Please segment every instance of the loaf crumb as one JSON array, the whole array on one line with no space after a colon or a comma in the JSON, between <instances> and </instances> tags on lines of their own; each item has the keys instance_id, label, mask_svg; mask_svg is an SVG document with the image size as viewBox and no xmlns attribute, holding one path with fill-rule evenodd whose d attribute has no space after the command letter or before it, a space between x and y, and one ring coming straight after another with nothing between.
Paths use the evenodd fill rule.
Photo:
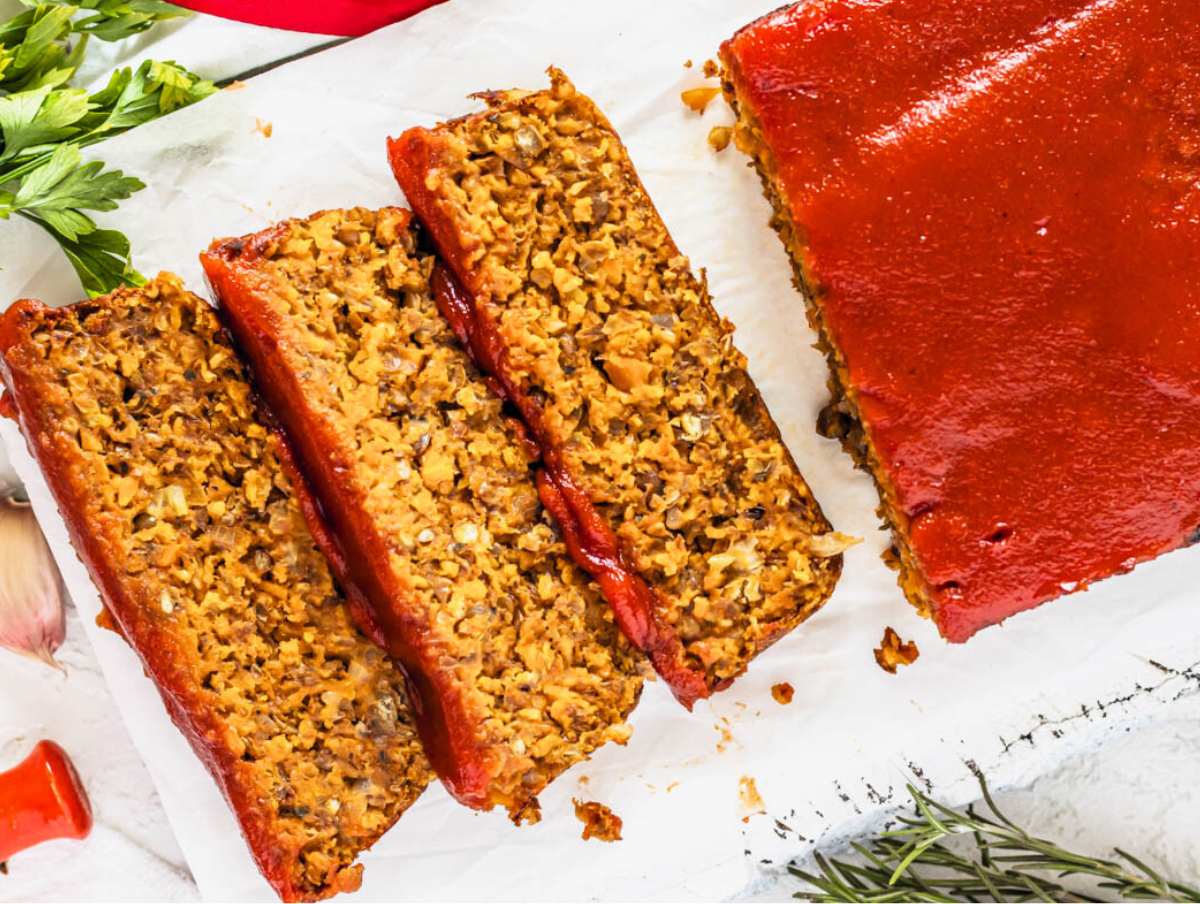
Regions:
<instances>
[{"instance_id":1,"label":"loaf crumb","mask_svg":"<svg viewBox=\"0 0 1200 904\"><path fill-rule=\"evenodd\" d=\"M719 88L706 86L687 89L681 92L681 100L688 107L699 114L703 114L708 105L720 92Z\"/></svg>"},{"instance_id":2,"label":"loaf crumb","mask_svg":"<svg viewBox=\"0 0 1200 904\"><path fill-rule=\"evenodd\" d=\"M874 650L875 659L880 668L891 674L896 674L898 665L911 665L919 656L919 649L914 641L902 641L896 631L890 626L885 629L880 647Z\"/></svg>"},{"instance_id":3,"label":"loaf crumb","mask_svg":"<svg viewBox=\"0 0 1200 904\"><path fill-rule=\"evenodd\" d=\"M715 126L710 131L708 135L708 145L716 152L720 152L726 149L729 145L731 141L733 132L732 128L727 126Z\"/></svg>"},{"instance_id":4,"label":"loaf crumb","mask_svg":"<svg viewBox=\"0 0 1200 904\"><path fill-rule=\"evenodd\" d=\"M576 817L583 823L582 840L595 839L606 842L622 841L623 820L606 805L593 801L585 802L575 798L573 802Z\"/></svg>"},{"instance_id":5,"label":"loaf crumb","mask_svg":"<svg viewBox=\"0 0 1200 904\"><path fill-rule=\"evenodd\" d=\"M739 780L738 787L739 802L743 815L743 822L747 821L752 816L766 813L765 803L758 790L755 779L750 776L742 775Z\"/></svg>"},{"instance_id":6,"label":"loaf crumb","mask_svg":"<svg viewBox=\"0 0 1200 904\"><path fill-rule=\"evenodd\" d=\"M771 690L772 696L776 702L782 705L786 705L792 702L794 695L794 687L788 682L780 682L772 686Z\"/></svg>"}]
</instances>

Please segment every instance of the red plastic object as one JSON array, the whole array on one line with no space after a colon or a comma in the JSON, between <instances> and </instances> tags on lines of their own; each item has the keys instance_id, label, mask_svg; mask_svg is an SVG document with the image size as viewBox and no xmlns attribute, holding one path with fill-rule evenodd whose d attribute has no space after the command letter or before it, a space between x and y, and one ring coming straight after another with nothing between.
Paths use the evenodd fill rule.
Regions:
<instances>
[{"instance_id":1,"label":"red plastic object","mask_svg":"<svg viewBox=\"0 0 1200 904\"><path fill-rule=\"evenodd\" d=\"M178 0L178 5L200 12L247 23L293 31L344 36L358 36L406 18L444 0L294 0L290 2L262 2L258 0Z\"/></svg>"},{"instance_id":2,"label":"red plastic object","mask_svg":"<svg viewBox=\"0 0 1200 904\"><path fill-rule=\"evenodd\" d=\"M82 784L65 751L54 742L43 740L38 743L24 761L0 775L0 863L13 855L42 842L59 838L83 839L89 834L93 823L91 807Z\"/></svg>"}]
</instances>

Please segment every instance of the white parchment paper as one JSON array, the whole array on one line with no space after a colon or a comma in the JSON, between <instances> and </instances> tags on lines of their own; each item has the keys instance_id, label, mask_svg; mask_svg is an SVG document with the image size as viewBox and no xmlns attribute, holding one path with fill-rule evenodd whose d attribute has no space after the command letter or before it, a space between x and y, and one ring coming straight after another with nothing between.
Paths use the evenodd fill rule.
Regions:
<instances>
[{"instance_id":1,"label":"white parchment paper","mask_svg":"<svg viewBox=\"0 0 1200 904\"><path fill-rule=\"evenodd\" d=\"M737 340L794 455L835 527L867 539L847 554L843 579L828 607L758 660L736 686L687 715L659 684L647 687L628 748L607 748L566 775L542 795L544 821L534 828L514 829L502 815L468 813L436 786L367 855L362 899L721 898L820 839L846 832L902 801L905 781L917 781L954 800L973 796L968 762L983 768L997 785L1029 777L1105 727L1170 711L1171 702L1196 690L1200 642L1200 549L1179 552L981 634L965 647L949 647L907 605L878 557L887 540L876 524L874 489L835 444L817 437L812 424L826 396L824 361L816 351L756 177L733 148L717 155L705 144L708 128L731 118L718 100L703 117L681 106L679 92L704 82L699 66L733 30L776 5L778 0L609 1L584 6L553 0L456 0L371 36L287 66L103 145L102 157L149 183L110 220L130 236L142 272L171 269L204 293L197 255L212 238L255 230L274 220L327 207L402 203L385 161L384 136L474 109L465 94L487 88L544 86L546 65L558 64L606 111L625 140L647 186L682 249L708 274L717 307L738 326ZM168 718L131 652L114 635L91 629L96 653L203 893L210 899L271 899L219 794ZM0 435L31 492L73 597L90 625L99 601L15 427L5 422ZM625 821L625 840L614 845L582 841L569 803L573 796L607 802ZM920 643L921 659L895 677L878 670L871 654L887 624ZM0 271L0 304L26 294L57 304L73 300L18 268ZM33 232L6 240L6 252L45 256L41 236ZM738 791L744 777L754 780L765 804L746 809ZM784 680L796 687L791 705L774 703L769 688Z\"/></svg>"}]
</instances>

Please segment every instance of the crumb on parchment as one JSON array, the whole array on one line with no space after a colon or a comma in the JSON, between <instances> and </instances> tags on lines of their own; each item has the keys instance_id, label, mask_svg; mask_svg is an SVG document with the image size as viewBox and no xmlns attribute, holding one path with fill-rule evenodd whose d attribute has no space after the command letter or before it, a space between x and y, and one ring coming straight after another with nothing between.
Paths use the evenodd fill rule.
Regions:
<instances>
[{"instance_id":1,"label":"crumb on parchment","mask_svg":"<svg viewBox=\"0 0 1200 904\"><path fill-rule=\"evenodd\" d=\"M794 695L794 688L790 683L785 681L773 685L771 689L772 696L776 702L782 705L786 705L791 703Z\"/></svg>"},{"instance_id":2,"label":"crumb on parchment","mask_svg":"<svg viewBox=\"0 0 1200 904\"><path fill-rule=\"evenodd\" d=\"M622 841L621 831L624 823L608 806L594 801L582 801L577 798L573 800L576 817L583 823L582 840L594 839L606 842Z\"/></svg>"},{"instance_id":3,"label":"crumb on parchment","mask_svg":"<svg viewBox=\"0 0 1200 904\"><path fill-rule=\"evenodd\" d=\"M914 641L902 641L896 631L890 626L885 629L880 647L874 650L875 659L880 668L891 674L896 674L898 665L910 665L919 657L919 649Z\"/></svg>"},{"instance_id":4,"label":"crumb on parchment","mask_svg":"<svg viewBox=\"0 0 1200 904\"><path fill-rule=\"evenodd\" d=\"M518 827L538 824L541 820L541 809L539 800L535 797L531 797L525 803L515 810L510 811L509 818L513 825Z\"/></svg>"},{"instance_id":5,"label":"crumb on parchment","mask_svg":"<svg viewBox=\"0 0 1200 904\"><path fill-rule=\"evenodd\" d=\"M716 746L717 753L724 753L728 747L736 741L729 727L730 724L727 718L721 717L720 721L714 724L714 728L718 731L720 738Z\"/></svg>"},{"instance_id":6,"label":"crumb on parchment","mask_svg":"<svg viewBox=\"0 0 1200 904\"><path fill-rule=\"evenodd\" d=\"M719 152L723 151L730 143L733 132L732 128L727 126L715 126L710 131L708 137L708 144L714 151Z\"/></svg>"},{"instance_id":7,"label":"crumb on parchment","mask_svg":"<svg viewBox=\"0 0 1200 904\"><path fill-rule=\"evenodd\" d=\"M766 814L765 803L758 790L755 779L749 776L744 775L739 778L738 789L738 795L742 813L743 822L747 822L752 815Z\"/></svg>"},{"instance_id":8,"label":"crumb on parchment","mask_svg":"<svg viewBox=\"0 0 1200 904\"><path fill-rule=\"evenodd\" d=\"M716 77L719 73L719 68L716 62L712 59L706 59L702 70L705 77L711 78Z\"/></svg>"},{"instance_id":9,"label":"crumb on parchment","mask_svg":"<svg viewBox=\"0 0 1200 904\"><path fill-rule=\"evenodd\" d=\"M689 69L693 67L693 60L689 58L683 64L684 68L689 68Z\"/></svg>"},{"instance_id":10,"label":"crumb on parchment","mask_svg":"<svg viewBox=\"0 0 1200 904\"><path fill-rule=\"evenodd\" d=\"M265 138L271 138L273 131L273 126L271 122L260 119L256 116L254 130L260 134Z\"/></svg>"},{"instance_id":11,"label":"crumb on parchment","mask_svg":"<svg viewBox=\"0 0 1200 904\"><path fill-rule=\"evenodd\" d=\"M680 96L683 103L698 114L703 114L709 104L720 92L720 88L716 87L702 86L682 91Z\"/></svg>"}]
</instances>

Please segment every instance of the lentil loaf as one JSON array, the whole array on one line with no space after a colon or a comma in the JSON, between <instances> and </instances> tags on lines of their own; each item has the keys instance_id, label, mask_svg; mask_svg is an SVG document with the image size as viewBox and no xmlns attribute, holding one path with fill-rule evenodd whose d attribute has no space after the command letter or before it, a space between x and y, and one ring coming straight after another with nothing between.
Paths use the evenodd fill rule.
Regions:
<instances>
[{"instance_id":1,"label":"lentil loaf","mask_svg":"<svg viewBox=\"0 0 1200 904\"><path fill-rule=\"evenodd\" d=\"M438 274L440 304L480 363L520 412L548 465L539 485L580 562L597 576L627 635L648 655L684 706L728 685L758 653L816 611L830 595L840 572L841 557L809 543L831 531L746 370L746 360L732 343L732 326L713 311L705 282L692 273L637 176L625 148L604 115L559 71L552 68L550 90L486 92L487 110L428 129L414 128L388 143L393 172L415 211L429 230L447 266Z\"/></svg>"},{"instance_id":2,"label":"lentil loaf","mask_svg":"<svg viewBox=\"0 0 1200 904\"><path fill-rule=\"evenodd\" d=\"M623 743L631 732L625 720L641 693L640 656L622 637L596 586L570 559L536 493L530 451L438 312L429 286L433 257L418 248L407 209L331 210L285 222L248 237L216 242L203 259L208 278L262 388L288 430L327 517L331 550L346 587L357 588L357 609L367 632L403 662L421 698L419 726L430 758L452 794L472 807L504 806L515 819L537 819L536 794L555 776L608 741Z\"/></svg>"},{"instance_id":3,"label":"lentil loaf","mask_svg":"<svg viewBox=\"0 0 1200 904\"><path fill-rule=\"evenodd\" d=\"M7 389L5 409L18 420L104 601L107 618L137 653L175 721L227 797L261 871L283 900L313 900L358 888L362 867L353 863L419 796L432 774L418 741L402 674L384 653L357 632L302 515L303 489L289 476L279 439L257 410L247 378L212 308L165 274L146 285L60 309L19 301L0 320L0 366Z\"/></svg>"},{"instance_id":4,"label":"lentil loaf","mask_svg":"<svg viewBox=\"0 0 1200 904\"><path fill-rule=\"evenodd\" d=\"M1195 364L1200 335L1200 219L1193 215L1200 164L1200 52L1191 37L1200 26L1200 6L1188 0L1022 0L852 2L803 0L768 14L739 30L720 48L726 94L737 114L736 141L757 166L815 327L830 358L833 401L818 427L838 437L876 480L903 593L952 642L965 642L979 630L1194 542L1200 537L1200 383Z\"/></svg>"}]
</instances>

